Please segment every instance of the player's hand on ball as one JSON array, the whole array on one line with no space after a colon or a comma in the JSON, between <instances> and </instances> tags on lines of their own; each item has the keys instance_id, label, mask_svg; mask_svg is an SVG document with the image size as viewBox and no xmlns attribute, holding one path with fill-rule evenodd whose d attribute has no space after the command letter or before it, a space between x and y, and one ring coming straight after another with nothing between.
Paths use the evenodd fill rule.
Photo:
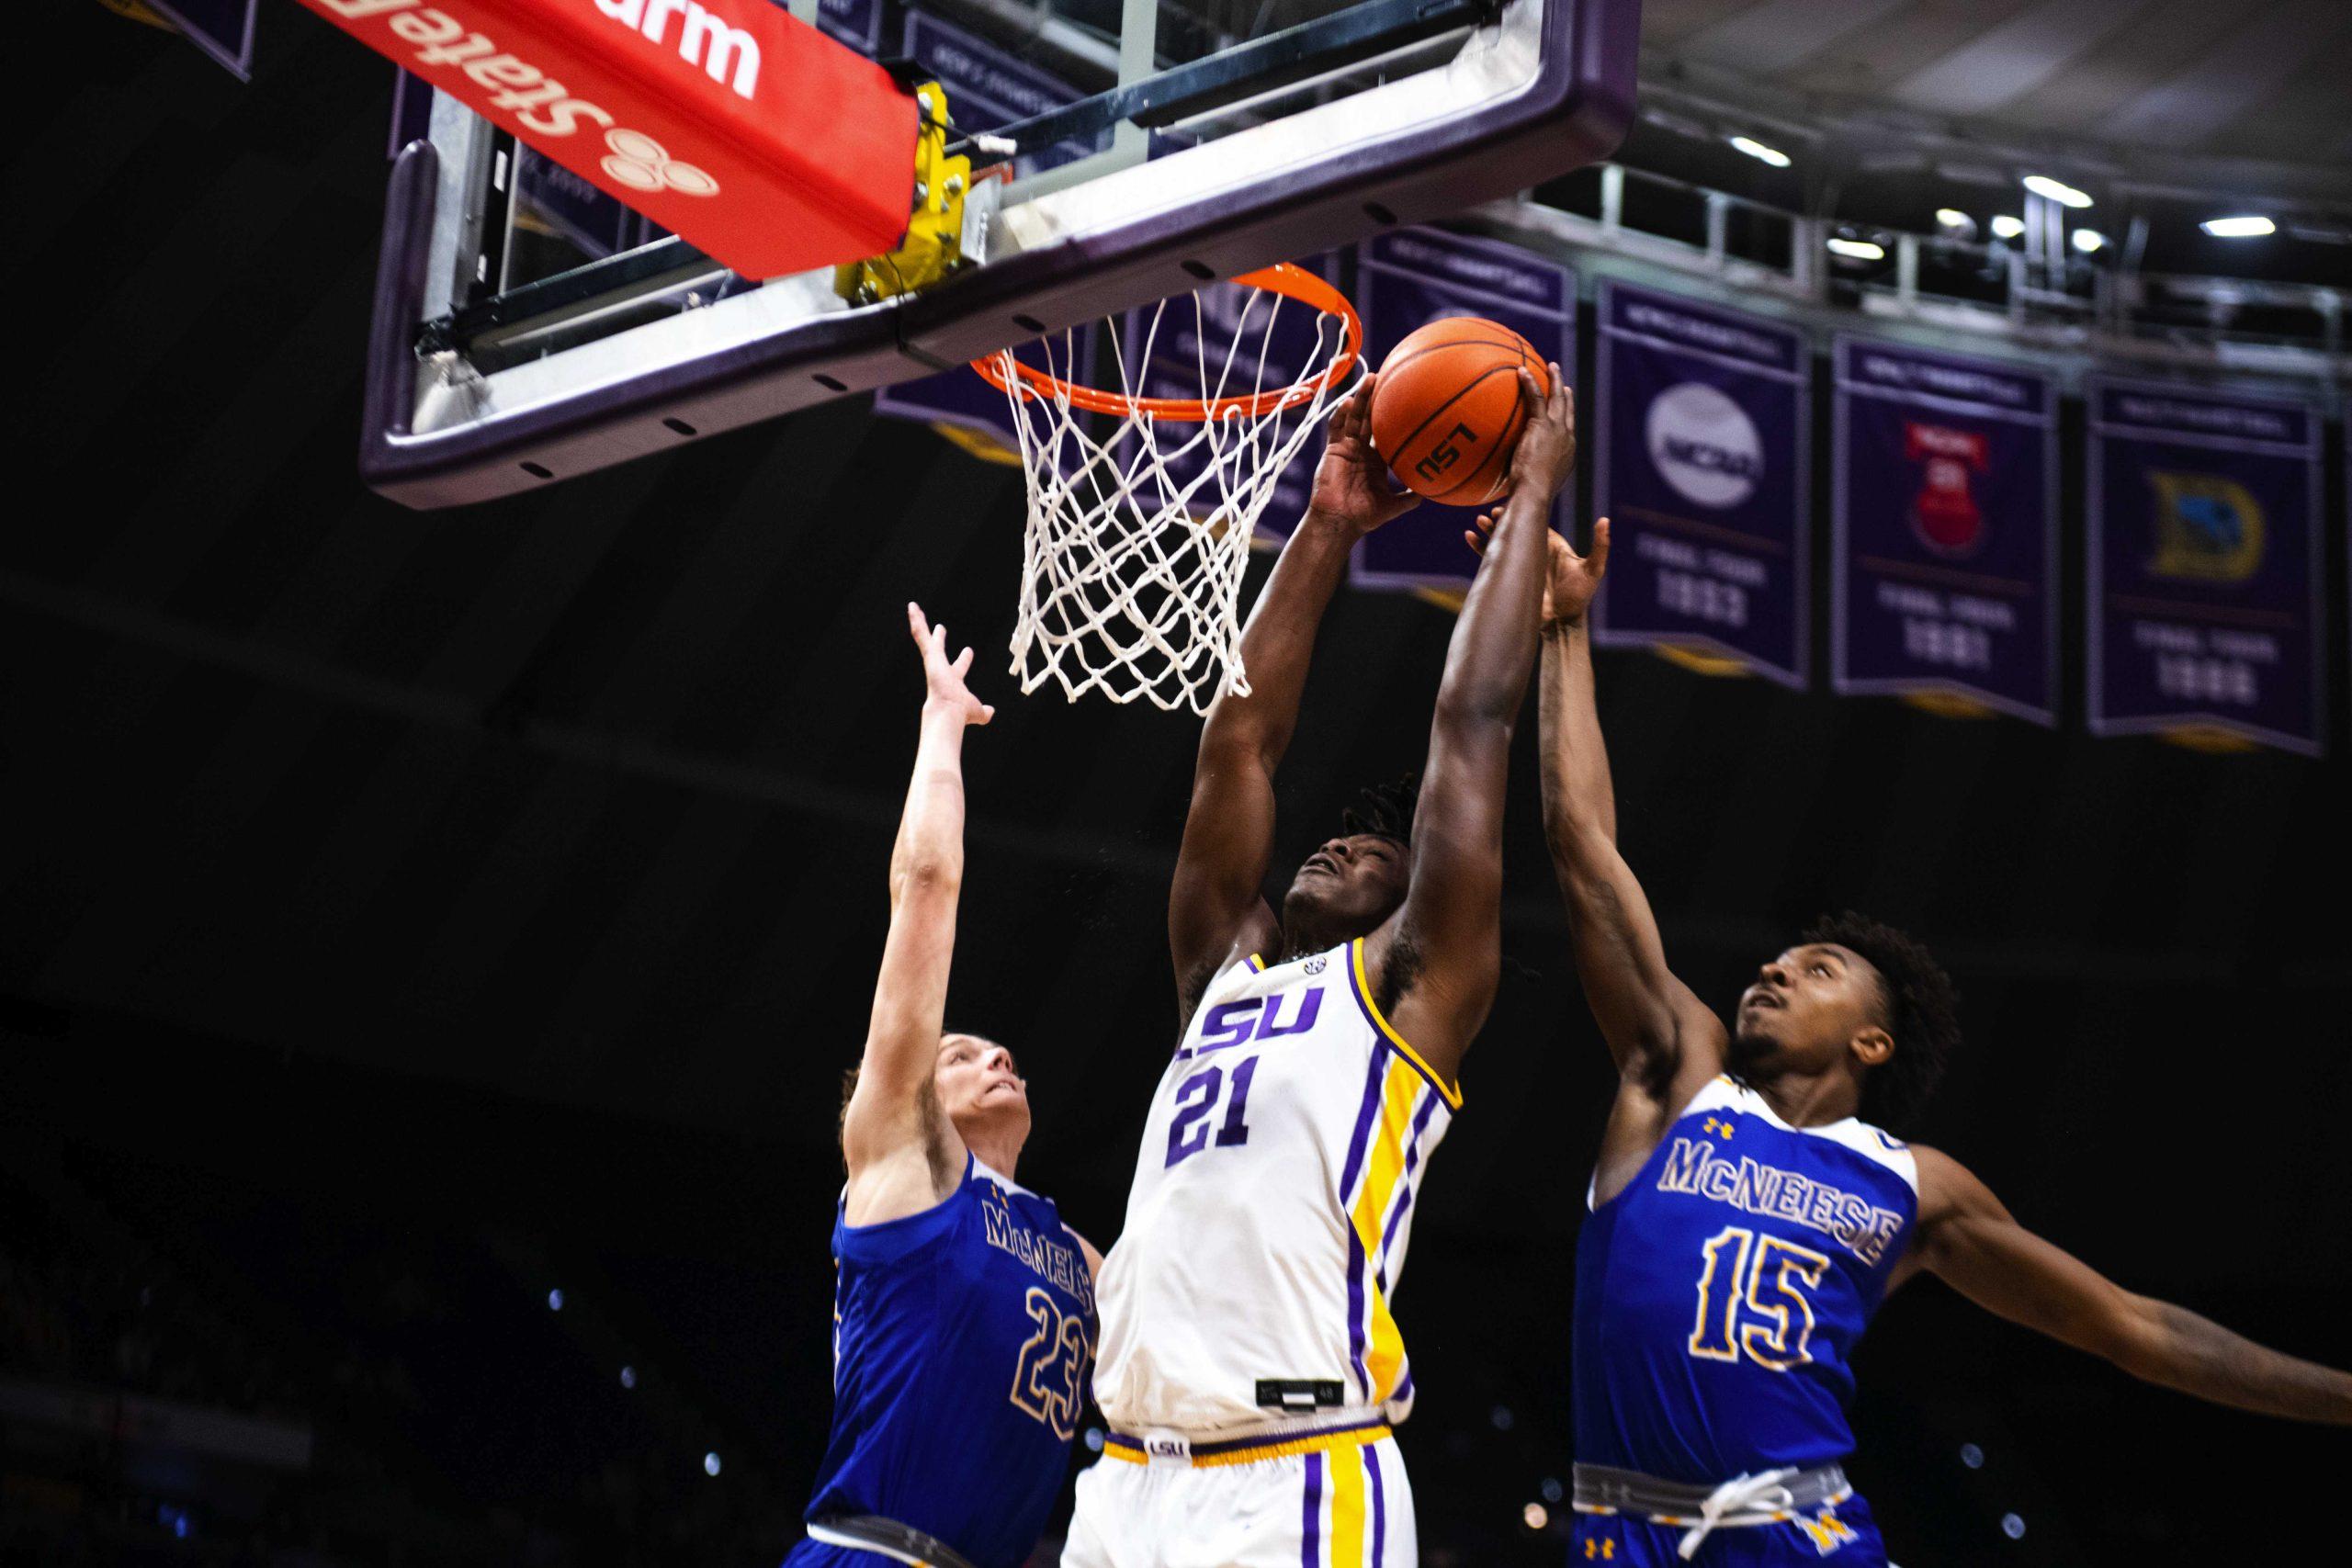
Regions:
<instances>
[{"instance_id":1,"label":"player's hand on ball","mask_svg":"<svg viewBox=\"0 0 2352 1568\"><path fill-rule=\"evenodd\" d=\"M1366 534L1419 505L1419 497L1395 484L1384 459L1374 450L1370 432L1370 411L1377 377L1369 375L1331 416L1327 426L1327 446L1314 476L1309 510Z\"/></svg>"},{"instance_id":2,"label":"player's hand on ball","mask_svg":"<svg viewBox=\"0 0 2352 1568\"><path fill-rule=\"evenodd\" d=\"M1606 517L1596 520L1589 551L1579 555L1566 538L1555 531L1547 531L1547 569L1541 619L1546 629L1569 627L1580 622L1598 591L1607 565L1611 538L1611 523ZM1476 529L1464 531L1465 541L1479 556L1485 555L1486 538L1498 520L1499 511L1491 511L1477 518Z\"/></svg>"},{"instance_id":3,"label":"player's hand on ball","mask_svg":"<svg viewBox=\"0 0 2352 1568\"><path fill-rule=\"evenodd\" d=\"M1511 494L1532 491L1544 502L1556 495L1574 470L1577 451L1573 393L1556 363L1549 366L1551 390L1544 394L1532 373L1522 368L1518 373L1521 398L1528 410L1528 422L1518 441L1510 466Z\"/></svg>"},{"instance_id":4,"label":"player's hand on ball","mask_svg":"<svg viewBox=\"0 0 2352 1568\"><path fill-rule=\"evenodd\" d=\"M918 605L910 601L907 606L909 627L923 659L927 687L924 706L926 713L944 713L967 725L985 725L993 717L994 706L978 701L965 682L975 651L968 647L951 660L946 652L946 627L931 626Z\"/></svg>"}]
</instances>

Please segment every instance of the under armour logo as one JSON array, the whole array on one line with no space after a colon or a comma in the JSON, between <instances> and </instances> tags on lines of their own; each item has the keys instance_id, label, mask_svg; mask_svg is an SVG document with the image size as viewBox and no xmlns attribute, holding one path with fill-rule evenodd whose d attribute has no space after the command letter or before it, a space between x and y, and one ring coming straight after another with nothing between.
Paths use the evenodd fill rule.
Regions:
<instances>
[{"instance_id":1,"label":"under armour logo","mask_svg":"<svg viewBox=\"0 0 2352 1568\"><path fill-rule=\"evenodd\" d=\"M635 190L652 192L667 190L695 197L709 197L719 193L719 182L702 168L673 159L661 143L641 131L622 128L607 131L605 140L611 152L601 161L602 170L614 180Z\"/></svg>"},{"instance_id":2,"label":"under armour logo","mask_svg":"<svg viewBox=\"0 0 2352 1568\"><path fill-rule=\"evenodd\" d=\"M1616 1543L1614 1540L1588 1539L1584 1543L1584 1554L1588 1561L1614 1561L1614 1551Z\"/></svg>"},{"instance_id":3,"label":"under armour logo","mask_svg":"<svg viewBox=\"0 0 2352 1568\"><path fill-rule=\"evenodd\" d=\"M1704 1131L1712 1134L1716 1134L1727 1139L1735 1133L1735 1125L1728 1121L1709 1117L1704 1120L1702 1124Z\"/></svg>"},{"instance_id":4,"label":"under armour logo","mask_svg":"<svg viewBox=\"0 0 2352 1568\"><path fill-rule=\"evenodd\" d=\"M1819 1555L1827 1556L1860 1538L1858 1533L1837 1516L1833 1506L1824 1506L1813 1520L1800 1517L1793 1520L1811 1540Z\"/></svg>"}]
</instances>

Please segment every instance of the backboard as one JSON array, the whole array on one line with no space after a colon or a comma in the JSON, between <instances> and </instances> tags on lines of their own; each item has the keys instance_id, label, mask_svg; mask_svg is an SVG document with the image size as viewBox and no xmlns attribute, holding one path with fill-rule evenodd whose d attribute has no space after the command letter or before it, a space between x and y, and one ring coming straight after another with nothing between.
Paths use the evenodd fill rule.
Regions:
<instances>
[{"instance_id":1,"label":"backboard","mask_svg":"<svg viewBox=\"0 0 2352 1568\"><path fill-rule=\"evenodd\" d=\"M446 97L435 97L427 133L396 156L375 304L362 473L378 491L416 507L458 504L535 488L827 400L936 374L984 355L1278 261L1316 255L1369 234L1501 198L1609 154L1631 120L1639 0L796 0L795 10L839 40L945 90L952 151L970 152L976 175L962 220L966 265L931 286L860 304L837 293L831 269L752 281L657 230Z\"/></svg>"}]
</instances>

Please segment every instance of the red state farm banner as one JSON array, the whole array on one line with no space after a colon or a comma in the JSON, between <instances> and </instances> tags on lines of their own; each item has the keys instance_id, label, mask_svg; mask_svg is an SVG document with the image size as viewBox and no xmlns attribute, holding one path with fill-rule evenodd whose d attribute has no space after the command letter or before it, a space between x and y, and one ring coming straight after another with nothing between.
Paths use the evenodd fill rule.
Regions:
<instances>
[{"instance_id":1,"label":"red state farm banner","mask_svg":"<svg viewBox=\"0 0 2352 1568\"><path fill-rule=\"evenodd\" d=\"M916 104L881 68L763 0L301 0L312 11L743 276L758 279L880 254L897 246L911 211L917 120Z\"/></svg>"}]
</instances>

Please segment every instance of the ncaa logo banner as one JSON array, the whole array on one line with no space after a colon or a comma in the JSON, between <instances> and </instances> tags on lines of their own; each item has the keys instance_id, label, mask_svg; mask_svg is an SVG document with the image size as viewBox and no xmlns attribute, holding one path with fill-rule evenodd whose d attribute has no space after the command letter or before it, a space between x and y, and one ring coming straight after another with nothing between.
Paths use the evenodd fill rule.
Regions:
<instances>
[{"instance_id":1,"label":"ncaa logo banner","mask_svg":"<svg viewBox=\"0 0 2352 1568\"><path fill-rule=\"evenodd\" d=\"M1366 329L1368 365L1376 367L1401 339L1437 318L1462 315L1485 317L1518 332L1545 359L1558 363L1573 386L1576 379L1576 275L1559 263L1506 243L1430 228L1408 228L1377 235L1360 248L1356 299ZM1351 581L1367 587L1430 590L1451 600L1466 591L1477 560L1462 540L1479 511L1425 503L1363 538L1351 556ZM1572 508L1571 486L1555 505L1553 526L1562 527ZM1319 457L1320 443L1310 443L1310 456Z\"/></svg>"},{"instance_id":2,"label":"ncaa logo banner","mask_svg":"<svg viewBox=\"0 0 2352 1568\"><path fill-rule=\"evenodd\" d=\"M879 254L896 245L911 212L916 105L885 72L764 0L301 0L306 6L561 166L749 278L765 278Z\"/></svg>"},{"instance_id":3,"label":"ncaa logo banner","mask_svg":"<svg viewBox=\"0 0 2352 1568\"><path fill-rule=\"evenodd\" d=\"M1839 693L1933 694L2051 726L2057 701L2057 391L2047 378L2004 363L1848 337L1836 349L1831 642L1833 685Z\"/></svg>"},{"instance_id":4,"label":"ncaa logo banner","mask_svg":"<svg viewBox=\"0 0 2352 1568\"><path fill-rule=\"evenodd\" d=\"M2095 378L2087 393L2088 727L2098 734L2220 729L2235 737L2315 757L2323 750L2324 705L2321 416L2306 404L2169 385Z\"/></svg>"},{"instance_id":5,"label":"ncaa logo banner","mask_svg":"<svg viewBox=\"0 0 2352 1568\"><path fill-rule=\"evenodd\" d=\"M1612 523L1612 562L1592 612L1593 638L1601 644L1663 647L1713 654L1786 685L1803 688L1809 677L1811 349L1803 331L1765 319L1612 281L1603 284L1598 303L1600 381L1594 511Z\"/></svg>"},{"instance_id":6,"label":"ncaa logo banner","mask_svg":"<svg viewBox=\"0 0 2352 1568\"><path fill-rule=\"evenodd\" d=\"M911 14L906 19L903 53L944 88L955 124L962 130L989 130L1068 105L1083 96L1072 85L967 32L929 16ZM872 411L880 415L931 423L943 434L987 460L1018 464L1018 436L1006 395L964 365L951 370L876 390ZM1082 384L1093 384L1095 327L1089 325L1073 333L1076 369L1065 363L1065 340L1058 333L1052 337L1052 364L1035 343L1016 349L1021 361ZM1054 167L1089 154L1091 142L1062 142L1038 155L1038 167Z\"/></svg>"},{"instance_id":7,"label":"ncaa logo banner","mask_svg":"<svg viewBox=\"0 0 2352 1568\"><path fill-rule=\"evenodd\" d=\"M1330 358L1333 328L1312 308L1271 293L1220 282L1198 289L1198 310L1187 296L1172 297L1160 310L1147 307L1129 312L1123 326L1125 364L1141 367L1141 396L1194 400L1203 396L1204 367L1209 396L1244 396L1296 383ZM1296 414L1282 416L1262 441L1193 446L1150 468L1138 490L1148 504L1159 499L1159 484L1185 488L1217 461L1237 470L1193 490L1196 514L1214 509L1220 492L1246 489L1251 460L1286 440ZM1311 436L1274 481L1272 498L1257 524L1254 547L1277 550L1306 511L1323 442ZM1326 254L1293 264L1329 282L1336 277L1336 255ZM1132 452L1121 454L1123 464L1134 461Z\"/></svg>"}]
</instances>

